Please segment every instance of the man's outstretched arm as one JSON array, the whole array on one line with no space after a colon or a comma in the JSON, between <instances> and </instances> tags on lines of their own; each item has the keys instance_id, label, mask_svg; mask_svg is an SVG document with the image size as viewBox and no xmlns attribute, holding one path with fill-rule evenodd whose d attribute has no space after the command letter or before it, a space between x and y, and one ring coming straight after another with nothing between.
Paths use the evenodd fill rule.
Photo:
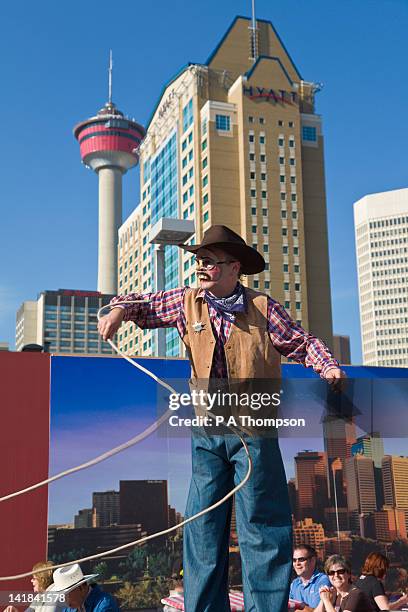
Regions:
<instances>
[{"instance_id":1,"label":"man's outstretched arm","mask_svg":"<svg viewBox=\"0 0 408 612\"><path fill-rule=\"evenodd\" d=\"M120 295L112 299L110 303L113 307L110 312L99 321L98 330L105 341L112 338L118 330L123 321L133 321L141 328L177 327L181 336L183 335L184 321L183 304L186 287L181 287L165 291L161 291L154 293ZM143 303L131 304L135 300L143 300ZM119 306L118 302L130 302Z\"/></svg>"},{"instance_id":2,"label":"man's outstretched arm","mask_svg":"<svg viewBox=\"0 0 408 612\"><path fill-rule=\"evenodd\" d=\"M268 330L272 341L276 349L286 357L301 363L306 367L310 367L331 385L335 389L340 388L342 379L346 378L345 374L341 369L338 362L333 356L329 349L322 340L307 332L299 325L294 321L290 317L284 308L277 302L270 298L268 300Z\"/></svg>"}]
</instances>

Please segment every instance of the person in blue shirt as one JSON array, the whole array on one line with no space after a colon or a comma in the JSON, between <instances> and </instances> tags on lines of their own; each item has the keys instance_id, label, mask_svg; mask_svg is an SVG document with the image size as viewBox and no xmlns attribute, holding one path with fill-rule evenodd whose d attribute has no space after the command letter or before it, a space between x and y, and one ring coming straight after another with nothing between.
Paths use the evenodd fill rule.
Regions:
<instances>
[{"instance_id":1,"label":"person in blue shirt","mask_svg":"<svg viewBox=\"0 0 408 612\"><path fill-rule=\"evenodd\" d=\"M72 612L76 610L79 612L119 612L118 606L114 598L109 594L104 592L94 581L98 574L83 575L82 571L78 563L73 565L59 568L54 572L53 577L54 584L52 590L57 593L64 594L66 599L67 607L63 607L61 612Z\"/></svg>"},{"instance_id":2,"label":"person in blue shirt","mask_svg":"<svg viewBox=\"0 0 408 612\"><path fill-rule=\"evenodd\" d=\"M319 587L324 586L332 587L326 573L320 572L316 569L317 558L317 554L314 548L306 544L301 544L295 547L293 554L293 567L297 577L292 581L290 589L290 598L304 603L314 609L319 604L320 600Z\"/></svg>"}]
</instances>

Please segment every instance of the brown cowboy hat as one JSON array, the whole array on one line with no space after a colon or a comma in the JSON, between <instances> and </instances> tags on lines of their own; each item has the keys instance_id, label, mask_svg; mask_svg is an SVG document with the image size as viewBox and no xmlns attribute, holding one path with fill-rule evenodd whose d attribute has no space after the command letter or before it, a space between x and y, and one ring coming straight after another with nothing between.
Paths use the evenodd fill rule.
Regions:
<instances>
[{"instance_id":1,"label":"brown cowboy hat","mask_svg":"<svg viewBox=\"0 0 408 612\"><path fill-rule=\"evenodd\" d=\"M188 246L183 244L177 245L181 248L189 252L196 253L201 248L216 247L226 252L234 257L241 263L242 267L241 272L246 275L261 273L265 268L265 261L261 254L253 248L247 245L242 237L229 228L223 225L214 225L205 231L201 244Z\"/></svg>"}]
</instances>

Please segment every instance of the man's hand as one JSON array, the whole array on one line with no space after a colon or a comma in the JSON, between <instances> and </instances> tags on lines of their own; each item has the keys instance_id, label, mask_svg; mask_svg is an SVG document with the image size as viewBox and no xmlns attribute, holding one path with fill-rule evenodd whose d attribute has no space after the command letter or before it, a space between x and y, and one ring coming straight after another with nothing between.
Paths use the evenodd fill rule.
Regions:
<instances>
[{"instance_id":1,"label":"man's hand","mask_svg":"<svg viewBox=\"0 0 408 612\"><path fill-rule=\"evenodd\" d=\"M98 326L98 331L105 341L112 339L115 334L118 330L122 323L125 313L125 309L118 307L111 310L107 315L100 319Z\"/></svg>"},{"instance_id":2,"label":"man's hand","mask_svg":"<svg viewBox=\"0 0 408 612\"><path fill-rule=\"evenodd\" d=\"M330 385L333 390L339 392L343 390L345 386L345 380L347 377L344 371L336 367L332 367L325 372L324 378Z\"/></svg>"}]
</instances>

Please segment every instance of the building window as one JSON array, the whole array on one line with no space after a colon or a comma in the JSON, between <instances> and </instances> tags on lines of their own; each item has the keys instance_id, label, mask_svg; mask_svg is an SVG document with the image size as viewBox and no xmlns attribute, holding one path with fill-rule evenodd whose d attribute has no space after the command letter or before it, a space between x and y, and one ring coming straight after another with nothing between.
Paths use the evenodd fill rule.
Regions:
<instances>
[{"instance_id":1,"label":"building window","mask_svg":"<svg viewBox=\"0 0 408 612\"><path fill-rule=\"evenodd\" d=\"M278 126L283 126L283 121L282 120L278 120Z\"/></svg>"},{"instance_id":2,"label":"building window","mask_svg":"<svg viewBox=\"0 0 408 612\"><path fill-rule=\"evenodd\" d=\"M281 192L280 195L280 199L284 201L286 198L286 194L285 192Z\"/></svg>"},{"instance_id":3,"label":"building window","mask_svg":"<svg viewBox=\"0 0 408 612\"><path fill-rule=\"evenodd\" d=\"M183 121L183 132L184 132L192 125L193 121L193 99L191 98L183 109L182 115Z\"/></svg>"},{"instance_id":4,"label":"building window","mask_svg":"<svg viewBox=\"0 0 408 612\"><path fill-rule=\"evenodd\" d=\"M281 210L281 216L282 218L286 218L287 216L287 212L285 210Z\"/></svg>"},{"instance_id":5,"label":"building window","mask_svg":"<svg viewBox=\"0 0 408 612\"><path fill-rule=\"evenodd\" d=\"M248 119L249 123L253 123L254 121L254 117L252 116L248 116Z\"/></svg>"},{"instance_id":6,"label":"building window","mask_svg":"<svg viewBox=\"0 0 408 612\"><path fill-rule=\"evenodd\" d=\"M258 280L254 280L254 288L258 288L259 286L259 282Z\"/></svg>"},{"instance_id":7,"label":"building window","mask_svg":"<svg viewBox=\"0 0 408 612\"><path fill-rule=\"evenodd\" d=\"M254 136L255 135L251 134L249 136L249 142L252 143L254 142Z\"/></svg>"},{"instance_id":8,"label":"building window","mask_svg":"<svg viewBox=\"0 0 408 612\"><path fill-rule=\"evenodd\" d=\"M284 165L285 161L285 158L283 157L279 157L279 161L280 165Z\"/></svg>"},{"instance_id":9,"label":"building window","mask_svg":"<svg viewBox=\"0 0 408 612\"><path fill-rule=\"evenodd\" d=\"M207 148L207 139L205 139L202 143L201 147L203 151Z\"/></svg>"},{"instance_id":10,"label":"building window","mask_svg":"<svg viewBox=\"0 0 408 612\"><path fill-rule=\"evenodd\" d=\"M263 199L267 198L267 192L264 190L261 191L261 196Z\"/></svg>"},{"instance_id":11,"label":"building window","mask_svg":"<svg viewBox=\"0 0 408 612\"><path fill-rule=\"evenodd\" d=\"M264 283L264 287L265 289L269 289L270 287L270 281L265 281Z\"/></svg>"},{"instance_id":12,"label":"building window","mask_svg":"<svg viewBox=\"0 0 408 612\"><path fill-rule=\"evenodd\" d=\"M264 124L265 122L264 118L263 117L259 117L259 122L260 124Z\"/></svg>"},{"instance_id":13,"label":"building window","mask_svg":"<svg viewBox=\"0 0 408 612\"><path fill-rule=\"evenodd\" d=\"M265 218L266 217L268 213L268 209L264 208L262 208L262 214Z\"/></svg>"},{"instance_id":14,"label":"building window","mask_svg":"<svg viewBox=\"0 0 408 612\"><path fill-rule=\"evenodd\" d=\"M252 233L257 233L257 227L258 226L254 225L252 227Z\"/></svg>"},{"instance_id":15,"label":"building window","mask_svg":"<svg viewBox=\"0 0 408 612\"><path fill-rule=\"evenodd\" d=\"M278 145L282 147L283 145L284 147L284 140L283 138L279 138L278 141Z\"/></svg>"},{"instance_id":16,"label":"building window","mask_svg":"<svg viewBox=\"0 0 408 612\"><path fill-rule=\"evenodd\" d=\"M282 228L282 236L287 236L287 232L288 232L287 228Z\"/></svg>"},{"instance_id":17,"label":"building window","mask_svg":"<svg viewBox=\"0 0 408 612\"><path fill-rule=\"evenodd\" d=\"M255 159L255 155L254 153L250 153L249 156L250 161L254 161Z\"/></svg>"},{"instance_id":18,"label":"building window","mask_svg":"<svg viewBox=\"0 0 408 612\"><path fill-rule=\"evenodd\" d=\"M289 265L287 264L283 264L283 270L284 272L288 272L289 270Z\"/></svg>"},{"instance_id":19,"label":"building window","mask_svg":"<svg viewBox=\"0 0 408 612\"><path fill-rule=\"evenodd\" d=\"M290 179L291 183L294 184L296 183L296 176L291 176Z\"/></svg>"},{"instance_id":20,"label":"building window","mask_svg":"<svg viewBox=\"0 0 408 612\"><path fill-rule=\"evenodd\" d=\"M259 139L260 144L265 144L265 136L260 136Z\"/></svg>"},{"instance_id":21,"label":"building window","mask_svg":"<svg viewBox=\"0 0 408 612\"><path fill-rule=\"evenodd\" d=\"M255 172L250 172L250 176L251 180L255 180L256 176Z\"/></svg>"},{"instance_id":22,"label":"building window","mask_svg":"<svg viewBox=\"0 0 408 612\"><path fill-rule=\"evenodd\" d=\"M203 203L204 205L208 203L208 194L205 194L203 198Z\"/></svg>"},{"instance_id":23,"label":"building window","mask_svg":"<svg viewBox=\"0 0 408 612\"><path fill-rule=\"evenodd\" d=\"M301 303L299 302L295 302L295 304L296 310L300 310L301 308Z\"/></svg>"},{"instance_id":24,"label":"building window","mask_svg":"<svg viewBox=\"0 0 408 612\"><path fill-rule=\"evenodd\" d=\"M193 140L193 134L191 131L188 137L188 142L191 144Z\"/></svg>"},{"instance_id":25,"label":"building window","mask_svg":"<svg viewBox=\"0 0 408 612\"><path fill-rule=\"evenodd\" d=\"M268 234L268 227L263 226L262 231L263 229L263 234L266 235Z\"/></svg>"},{"instance_id":26,"label":"building window","mask_svg":"<svg viewBox=\"0 0 408 612\"><path fill-rule=\"evenodd\" d=\"M284 183L285 181L285 175L280 175L280 183Z\"/></svg>"},{"instance_id":27,"label":"building window","mask_svg":"<svg viewBox=\"0 0 408 612\"><path fill-rule=\"evenodd\" d=\"M298 255L299 253L299 249L298 247L294 247L293 250L294 255Z\"/></svg>"},{"instance_id":28,"label":"building window","mask_svg":"<svg viewBox=\"0 0 408 612\"><path fill-rule=\"evenodd\" d=\"M204 175L203 182L203 187L206 187L208 183L208 175L206 175L205 177Z\"/></svg>"},{"instance_id":29,"label":"building window","mask_svg":"<svg viewBox=\"0 0 408 612\"><path fill-rule=\"evenodd\" d=\"M193 150L190 150L188 155L188 159L190 162L193 158Z\"/></svg>"},{"instance_id":30,"label":"building window","mask_svg":"<svg viewBox=\"0 0 408 612\"><path fill-rule=\"evenodd\" d=\"M252 215L256 215L257 210L256 207L252 207L251 210Z\"/></svg>"},{"instance_id":31,"label":"building window","mask_svg":"<svg viewBox=\"0 0 408 612\"><path fill-rule=\"evenodd\" d=\"M283 246L283 254L288 254L288 246L284 245L286 246Z\"/></svg>"},{"instance_id":32,"label":"building window","mask_svg":"<svg viewBox=\"0 0 408 612\"><path fill-rule=\"evenodd\" d=\"M255 189L251 189L250 192L251 197L256 197L256 191Z\"/></svg>"},{"instance_id":33,"label":"building window","mask_svg":"<svg viewBox=\"0 0 408 612\"><path fill-rule=\"evenodd\" d=\"M261 173L261 180L265 181L266 179L266 173Z\"/></svg>"},{"instance_id":34,"label":"building window","mask_svg":"<svg viewBox=\"0 0 408 612\"><path fill-rule=\"evenodd\" d=\"M317 136L316 127L307 126L303 126L302 129L302 139L305 141L317 142Z\"/></svg>"},{"instance_id":35,"label":"building window","mask_svg":"<svg viewBox=\"0 0 408 612\"><path fill-rule=\"evenodd\" d=\"M289 301L285 301L285 309L290 309L290 303Z\"/></svg>"},{"instance_id":36,"label":"building window","mask_svg":"<svg viewBox=\"0 0 408 612\"><path fill-rule=\"evenodd\" d=\"M208 163L208 159L209 158L205 157L202 162L202 168L205 169L207 167Z\"/></svg>"},{"instance_id":37,"label":"building window","mask_svg":"<svg viewBox=\"0 0 408 612\"><path fill-rule=\"evenodd\" d=\"M203 219L204 223L208 221L209 217L209 213L210 212L206 211L203 216Z\"/></svg>"},{"instance_id":38,"label":"building window","mask_svg":"<svg viewBox=\"0 0 408 612\"><path fill-rule=\"evenodd\" d=\"M185 151L187 147L187 140L185 139L182 143L182 151Z\"/></svg>"},{"instance_id":39,"label":"building window","mask_svg":"<svg viewBox=\"0 0 408 612\"><path fill-rule=\"evenodd\" d=\"M293 166L295 165L295 158L290 158L289 160L289 164Z\"/></svg>"},{"instance_id":40,"label":"building window","mask_svg":"<svg viewBox=\"0 0 408 612\"><path fill-rule=\"evenodd\" d=\"M192 185L191 187L190 185L189 192L189 196L191 197L194 193L194 185Z\"/></svg>"},{"instance_id":41,"label":"building window","mask_svg":"<svg viewBox=\"0 0 408 612\"><path fill-rule=\"evenodd\" d=\"M261 163L265 163L266 161L266 156L265 154L261 154L260 157L260 161Z\"/></svg>"},{"instance_id":42,"label":"building window","mask_svg":"<svg viewBox=\"0 0 408 612\"><path fill-rule=\"evenodd\" d=\"M294 123L291 121L289 121L288 124L289 127L292 128L294 127Z\"/></svg>"},{"instance_id":43,"label":"building window","mask_svg":"<svg viewBox=\"0 0 408 612\"><path fill-rule=\"evenodd\" d=\"M230 118L228 115L224 115L216 114L216 129L220 131L230 131Z\"/></svg>"},{"instance_id":44,"label":"building window","mask_svg":"<svg viewBox=\"0 0 408 612\"><path fill-rule=\"evenodd\" d=\"M268 249L268 244L264 244L263 247L263 252L266 253L268 252L269 248Z\"/></svg>"},{"instance_id":45,"label":"building window","mask_svg":"<svg viewBox=\"0 0 408 612\"><path fill-rule=\"evenodd\" d=\"M290 139L289 142L289 147L293 148L295 146L295 142L294 139Z\"/></svg>"}]
</instances>

